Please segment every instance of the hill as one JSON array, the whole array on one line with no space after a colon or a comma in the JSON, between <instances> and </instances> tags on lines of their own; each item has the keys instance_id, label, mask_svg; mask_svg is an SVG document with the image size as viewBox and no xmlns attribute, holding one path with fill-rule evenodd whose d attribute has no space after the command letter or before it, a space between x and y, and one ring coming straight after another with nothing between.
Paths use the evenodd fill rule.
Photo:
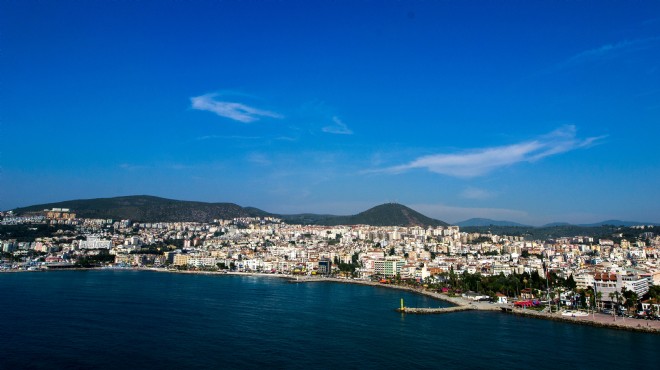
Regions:
<instances>
[{"instance_id":1,"label":"hill","mask_svg":"<svg viewBox=\"0 0 660 370\"><path fill-rule=\"evenodd\" d=\"M633 226L652 225L659 225L656 223L647 223L631 221L611 220L605 220L607 221L602 221L597 223L591 224L581 224L578 226L591 227L605 226L607 225L620 226L629 227Z\"/></svg>"},{"instance_id":2,"label":"hill","mask_svg":"<svg viewBox=\"0 0 660 370\"><path fill-rule=\"evenodd\" d=\"M430 218L410 208L400 204L392 203L386 203L375 207L355 215L344 216L304 214L298 215L287 215L279 216L289 223L302 224L311 224L332 226L341 225L356 225L360 224L376 226L420 226L424 227L433 226L449 226L446 222Z\"/></svg>"},{"instance_id":3,"label":"hill","mask_svg":"<svg viewBox=\"0 0 660 370\"><path fill-rule=\"evenodd\" d=\"M78 217L91 218L120 219L129 219L144 222L180 222L184 221L201 222L210 222L214 219L229 219L239 217L256 217L270 214L255 208L244 208L232 203L211 203L173 200L159 197L140 195L109 198L103 198L67 201L37 205L16 209L15 213L22 214L41 211L45 209L58 208L68 208L75 212Z\"/></svg>"},{"instance_id":4,"label":"hill","mask_svg":"<svg viewBox=\"0 0 660 370\"><path fill-rule=\"evenodd\" d=\"M269 216L278 217L289 223L332 226L339 225L350 225L363 224L375 226L447 226L445 222L427 217L403 205L390 203L377 206L356 215L344 216L310 214L288 215L282 215L272 214L253 207L244 207L231 203L211 203L174 200L151 196L140 195L109 198L75 200L36 205L15 209L16 214L24 214L54 208L68 208L75 212L78 217L91 218L120 219L127 219L144 222L180 222L184 221L199 222L209 222L215 219L230 219L240 217L260 217Z\"/></svg>"},{"instance_id":5,"label":"hill","mask_svg":"<svg viewBox=\"0 0 660 370\"><path fill-rule=\"evenodd\" d=\"M501 221L483 218L471 218L471 219L459 222L454 225L461 227L487 226L528 226L519 223L508 221Z\"/></svg>"},{"instance_id":6,"label":"hill","mask_svg":"<svg viewBox=\"0 0 660 370\"><path fill-rule=\"evenodd\" d=\"M566 226L573 226L572 224L564 222L552 222L554 223L550 223L540 226L543 228L561 227Z\"/></svg>"},{"instance_id":7,"label":"hill","mask_svg":"<svg viewBox=\"0 0 660 370\"><path fill-rule=\"evenodd\" d=\"M546 224L540 227L549 227L570 226L587 227L587 228L591 227L614 226L621 226L625 227L638 226L647 225L645 226L652 225L657 226L657 223L649 223L629 221L613 220L607 220L599 222L590 224L572 224L564 222L557 222Z\"/></svg>"}]
</instances>

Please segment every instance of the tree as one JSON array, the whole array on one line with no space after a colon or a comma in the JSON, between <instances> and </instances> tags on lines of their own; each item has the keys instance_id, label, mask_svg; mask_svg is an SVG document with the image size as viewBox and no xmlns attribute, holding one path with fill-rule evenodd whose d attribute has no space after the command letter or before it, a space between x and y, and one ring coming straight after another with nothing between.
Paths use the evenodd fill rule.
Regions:
<instances>
[{"instance_id":1,"label":"tree","mask_svg":"<svg viewBox=\"0 0 660 370\"><path fill-rule=\"evenodd\" d=\"M568 289L573 290L577 287L577 285L574 279L572 273L566 281L565 285Z\"/></svg>"},{"instance_id":2,"label":"tree","mask_svg":"<svg viewBox=\"0 0 660 370\"><path fill-rule=\"evenodd\" d=\"M616 293L615 291L616 307L616 313L618 314L621 309L620 306L621 306L623 302L623 298L621 294L617 291Z\"/></svg>"},{"instance_id":3,"label":"tree","mask_svg":"<svg viewBox=\"0 0 660 370\"><path fill-rule=\"evenodd\" d=\"M593 310L595 310L596 306L596 297L593 291L594 290L589 289L589 307Z\"/></svg>"},{"instance_id":4,"label":"tree","mask_svg":"<svg viewBox=\"0 0 660 370\"><path fill-rule=\"evenodd\" d=\"M554 302L556 294L554 290L553 290L551 291L550 292L550 297L552 302ZM552 312L552 305L553 304L549 303L550 308L550 312Z\"/></svg>"},{"instance_id":5,"label":"tree","mask_svg":"<svg viewBox=\"0 0 660 370\"><path fill-rule=\"evenodd\" d=\"M629 290L625 290L625 286L622 290L623 297L625 298L625 305L627 309L628 313L632 309L636 307L639 299L638 295L634 292Z\"/></svg>"},{"instance_id":6,"label":"tree","mask_svg":"<svg viewBox=\"0 0 660 370\"><path fill-rule=\"evenodd\" d=\"M610 299L610 302L614 302L615 294L614 292L610 292L608 295ZM613 315L616 321L615 310L612 310Z\"/></svg>"}]
</instances>

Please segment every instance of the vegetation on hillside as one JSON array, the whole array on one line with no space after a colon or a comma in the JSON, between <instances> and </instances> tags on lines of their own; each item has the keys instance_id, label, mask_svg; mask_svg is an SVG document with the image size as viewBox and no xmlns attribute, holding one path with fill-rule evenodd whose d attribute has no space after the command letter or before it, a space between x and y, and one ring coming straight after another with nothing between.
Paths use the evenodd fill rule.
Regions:
<instances>
[{"instance_id":1,"label":"vegetation on hillside","mask_svg":"<svg viewBox=\"0 0 660 370\"><path fill-rule=\"evenodd\" d=\"M127 196L125 197L105 198L68 201L38 205L16 209L15 213L20 214L43 211L44 209L61 208L69 208L79 217L109 219L127 219L144 222L178 222L182 221L203 222L210 222L216 219L229 219L241 217L260 217L269 215L268 213L254 208L244 208L232 203L210 203L174 200L150 196Z\"/></svg>"},{"instance_id":2,"label":"vegetation on hillside","mask_svg":"<svg viewBox=\"0 0 660 370\"><path fill-rule=\"evenodd\" d=\"M15 240L18 242L33 242L37 238L59 236L67 231L72 231L75 229L73 226L63 225L31 224L27 225L23 224L21 225L0 225L0 240Z\"/></svg>"},{"instance_id":3,"label":"vegetation on hillside","mask_svg":"<svg viewBox=\"0 0 660 370\"><path fill-rule=\"evenodd\" d=\"M579 236L592 237L597 244L598 239L610 239L617 243L624 239L631 241L635 240L644 232L660 230L658 226L643 229L637 228L608 225L593 227L571 225L567 225L543 227L536 227L526 226L522 227L514 226L492 226L484 226L462 227L461 231L472 233L478 233L485 234L490 233L498 235L521 236L528 240L550 240L558 238Z\"/></svg>"},{"instance_id":4,"label":"vegetation on hillside","mask_svg":"<svg viewBox=\"0 0 660 370\"><path fill-rule=\"evenodd\" d=\"M387 203L372 208L356 215L346 216L319 215L307 214L287 216L280 216L286 221L290 223L301 224L311 224L332 226L341 225L355 225L362 224L376 226L420 226L424 227L433 226L449 226L446 222L430 218L410 208L400 204L392 203Z\"/></svg>"}]
</instances>

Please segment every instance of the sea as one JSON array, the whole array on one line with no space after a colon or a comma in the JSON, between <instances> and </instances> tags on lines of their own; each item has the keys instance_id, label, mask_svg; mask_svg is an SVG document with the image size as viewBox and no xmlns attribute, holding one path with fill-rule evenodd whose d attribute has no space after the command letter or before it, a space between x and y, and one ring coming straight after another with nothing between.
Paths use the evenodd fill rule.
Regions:
<instances>
[{"instance_id":1,"label":"sea","mask_svg":"<svg viewBox=\"0 0 660 370\"><path fill-rule=\"evenodd\" d=\"M591 327L490 312L467 311L440 315L404 315L395 311L402 297L408 307L444 307L447 303L410 292L379 287L329 282L293 282L276 277L186 274L128 270L89 270L0 274L0 369L388 369L603 369L608 368L647 369L660 367L660 335Z\"/></svg>"}]
</instances>

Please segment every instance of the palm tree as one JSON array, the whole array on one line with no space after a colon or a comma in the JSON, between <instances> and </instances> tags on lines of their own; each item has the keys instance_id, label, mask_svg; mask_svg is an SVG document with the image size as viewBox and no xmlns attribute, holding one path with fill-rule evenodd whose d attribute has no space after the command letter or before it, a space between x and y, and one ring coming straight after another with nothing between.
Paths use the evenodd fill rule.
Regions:
<instances>
[{"instance_id":1,"label":"palm tree","mask_svg":"<svg viewBox=\"0 0 660 370\"><path fill-rule=\"evenodd\" d=\"M621 309L622 304L624 299L622 295L618 292L615 293L617 305L616 307L616 311L615 315L618 314ZM622 314L623 319L625 322L625 315Z\"/></svg>"},{"instance_id":2,"label":"palm tree","mask_svg":"<svg viewBox=\"0 0 660 370\"><path fill-rule=\"evenodd\" d=\"M551 300L549 303L550 312L552 313L552 302L554 301L555 295L556 295L554 290L549 292Z\"/></svg>"},{"instance_id":3,"label":"palm tree","mask_svg":"<svg viewBox=\"0 0 660 370\"><path fill-rule=\"evenodd\" d=\"M626 302L629 312L632 307L633 309L636 307L638 299L639 299L637 294L634 292L632 292Z\"/></svg>"},{"instance_id":4,"label":"palm tree","mask_svg":"<svg viewBox=\"0 0 660 370\"><path fill-rule=\"evenodd\" d=\"M608 295L610 299L610 302L614 302L615 294L614 292L610 292ZM615 322L616 320L615 310L612 310L613 317Z\"/></svg>"},{"instance_id":5,"label":"palm tree","mask_svg":"<svg viewBox=\"0 0 660 370\"><path fill-rule=\"evenodd\" d=\"M653 299L651 301L650 309L649 307L650 312L653 316L657 316L658 311L658 307L656 304L657 300Z\"/></svg>"}]
</instances>

